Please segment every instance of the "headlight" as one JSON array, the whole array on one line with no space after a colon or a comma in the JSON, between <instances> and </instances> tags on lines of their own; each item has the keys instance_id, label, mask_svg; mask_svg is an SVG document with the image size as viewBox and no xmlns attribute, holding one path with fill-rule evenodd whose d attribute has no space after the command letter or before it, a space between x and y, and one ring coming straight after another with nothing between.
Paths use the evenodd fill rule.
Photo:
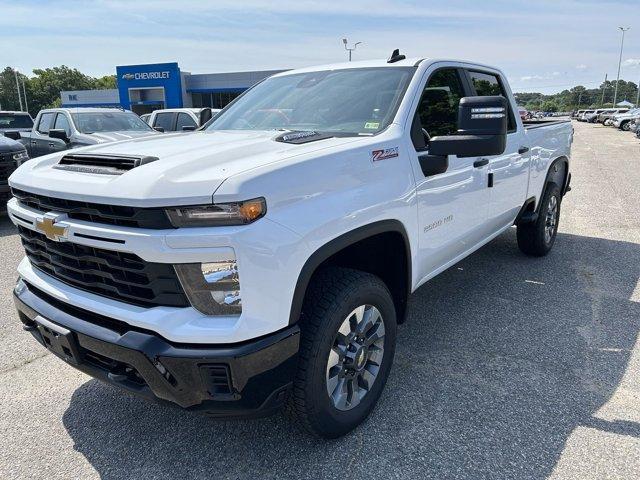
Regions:
<instances>
[{"instance_id":1,"label":"headlight","mask_svg":"<svg viewBox=\"0 0 640 480\"><path fill-rule=\"evenodd\" d=\"M17 161L17 165L19 166L25 161L29 159L29 158L28 154L26 150L13 154L12 158Z\"/></svg>"},{"instance_id":2,"label":"headlight","mask_svg":"<svg viewBox=\"0 0 640 480\"><path fill-rule=\"evenodd\" d=\"M199 264L178 264L174 266L186 294L192 306L205 315L236 315L241 313L242 307L238 270L235 258L231 259Z\"/></svg>"},{"instance_id":3,"label":"headlight","mask_svg":"<svg viewBox=\"0 0 640 480\"><path fill-rule=\"evenodd\" d=\"M266 202L264 198L259 198L241 202L173 208L166 211L174 227L196 227L242 225L252 223L266 214Z\"/></svg>"}]
</instances>

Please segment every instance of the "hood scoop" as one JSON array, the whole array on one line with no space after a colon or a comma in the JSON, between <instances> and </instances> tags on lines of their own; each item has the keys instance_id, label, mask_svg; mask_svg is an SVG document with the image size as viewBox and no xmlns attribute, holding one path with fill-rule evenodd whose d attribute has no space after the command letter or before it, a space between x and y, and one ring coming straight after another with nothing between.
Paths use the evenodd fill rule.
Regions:
<instances>
[{"instance_id":1,"label":"hood scoop","mask_svg":"<svg viewBox=\"0 0 640 480\"><path fill-rule=\"evenodd\" d=\"M158 160L158 157L146 156L131 156L107 154L67 154L52 168L56 169L87 173L110 175L121 175L128 171L138 167Z\"/></svg>"}]
</instances>

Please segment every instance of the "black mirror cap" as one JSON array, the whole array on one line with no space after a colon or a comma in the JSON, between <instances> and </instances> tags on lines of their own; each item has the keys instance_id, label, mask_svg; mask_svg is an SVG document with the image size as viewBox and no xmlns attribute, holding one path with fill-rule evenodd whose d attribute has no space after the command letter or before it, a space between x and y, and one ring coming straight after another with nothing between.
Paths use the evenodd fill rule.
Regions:
<instances>
[{"instance_id":1,"label":"black mirror cap","mask_svg":"<svg viewBox=\"0 0 640 480\"><path fill-rule=\"evenodd\" d=\"M211 108L204 108L200 113L199 125L201 126L208 122L211 119L213 115Z\"/></svg>"},{"instance_id":2,"label":"black mirror cap","mask_svg":"<svg viewBox=\"0 0 640 480\"><path fill-rule=\"evenodd\" d=\"M428 150L430 155L444 156L449 155L455 155L460 158L467 157L488 156L501 155L506 150L506 134L504 135L458 135L434 137L430 140Z\"/></svg>"},{"instance_id":3,"label":"black mirror cap","mask_svg":"<svg viewBox=\"0 0 640 480\"><path fill-rule=\"evenodd\" d=\"M506 98L502 96L476 96L474 97L464 97L459 101L458 118L458 135L506 135L508 126L508 103Z\"/></svg>"},{"instance_id":4,"label":"black mirror cap","mask_svg":"<svg viewBox=\"0 0 640 480\"><path fill-rule=\"evenodd\" d=\"M61 129L53 129L49 130L48 135L50 138L54 138L62 140L68 143L69 139L69 138L65 130Z\"/></svg>"},{"instance_id":5,"label":"black mirror cap","mask_svg":"<svg viewBox=\"0 0 640 480\"><path fill-rule=\"evenodd\" d=\"M157 127L153 127L153 129L161 133L164 133L165 131L166 130L162 127L156 126Z\"/></svg>"},{"instance_id":6,"label":"black mirror cap","mask_svg":"<svg viewBox=\"0 0 640 480\"><path fill-rule=\"evenodd\" d=\"M18 131L6 131L5 133L4 131L4 136L13 140L19 141L21 138L21 133Z\"/></svg>"}]
</instances>

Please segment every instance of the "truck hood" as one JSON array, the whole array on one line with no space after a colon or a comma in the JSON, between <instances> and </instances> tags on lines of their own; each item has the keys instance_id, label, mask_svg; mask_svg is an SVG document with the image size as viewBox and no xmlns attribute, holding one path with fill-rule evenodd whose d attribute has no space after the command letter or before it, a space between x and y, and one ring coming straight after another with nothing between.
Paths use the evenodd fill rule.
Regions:
<instances>
[{"instance_id":1,"label":"truck hood","mask_svg":"<svg viewBox=\"0 0 640 480\"><path fill-rule=\"evenodd\" d=\"M98 144L121 141L126 140L155 135L161 135L161 133L156 131L117 131L113 132L79 133L77 141L85 141L89 144Z\"/></svg>"},{"instance_id":2,"label":"truck hood","mask_svg":"<svg viewBox=\"0 0 640 480\"><path fill-rule=\"evenodd\" d=\"M226 178L244 171L292 157L364 140L368 137L333 137L297 145L279 142L273 140L283 132L263 131L204 131L191 133L164 134L102 145L96 145L73 150L73 153L129 155L157 157L156 161L137 167L120 175L76 172L54 168L66 152L47 155L27 162L15 171L8 181L12 187L44 195L90 202L143 207L203 204L211 203L213 194Z\"/></svg>"}]
</instances>

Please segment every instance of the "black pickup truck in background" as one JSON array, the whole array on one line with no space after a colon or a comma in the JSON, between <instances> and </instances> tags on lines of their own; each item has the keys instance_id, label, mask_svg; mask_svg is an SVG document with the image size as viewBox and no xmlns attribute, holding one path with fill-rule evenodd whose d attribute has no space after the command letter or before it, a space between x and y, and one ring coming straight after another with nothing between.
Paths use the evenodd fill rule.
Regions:
<instances>
[{"instance_id":1,"label":"black pickup truck in background","mask_svg":"<svg viewBox=\"0 0 640 480\"><path fill-rule=\"evenodd\" d=\"M0 135L0 212L6 212L6 204L11 195L8 183L8 178L13 172L19 166L25 161L29 159L25 146L18 142Z\"/></svg>"},{"instance_id":2,"label":"black pickup truck in background","mask_svg":"<svg viewBox=\"0 0 640 480\"><path fill-rule=\"evenodd\" d=\"M0 136L4 134L7 131L20 131L27 132L31 131L34 123L32 118L29 113L18 111L0 111Z\"/></svg>"},{"instance_id":3,"label":"black pickup truck in background","mask_svg":"<svg viewBox=\"0 0 640 480\"><path fill-rule=\"evenodd\" d=\"M161 134L149 126L133 112L106 108L56 108L41 110L36 118L33 128L29 131L6 131L5 136L20 142L27 148L29 156L32 158L68 149L129 139L144 136Z\"/></svg>"}]
</instances>

